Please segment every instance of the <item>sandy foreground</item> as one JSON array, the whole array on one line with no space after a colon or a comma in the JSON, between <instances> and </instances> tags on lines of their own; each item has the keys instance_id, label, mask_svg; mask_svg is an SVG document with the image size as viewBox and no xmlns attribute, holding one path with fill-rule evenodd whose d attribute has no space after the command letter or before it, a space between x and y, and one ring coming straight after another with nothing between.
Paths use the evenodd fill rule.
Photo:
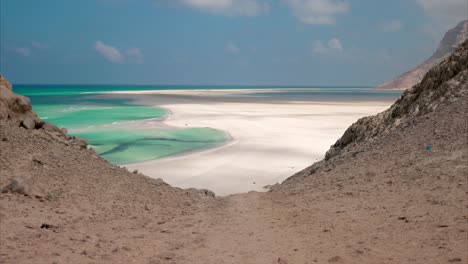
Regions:
<instances>
[{"instance_id":1,"label":"sandy foreground","mask_svg":"<svg viewBox=\"0 0 468 264\"><path fill-rule=\"evenodd\" d=\"M138 99L146 104L151 104L168 109L172 112L163 122L170 126L183 127L209 127L224 131L232 137L231 141L221 147L185 155L126 165L131 170L136 169L150 177L159 178L174 186L184 188L207 188L219 195L224 195L252 191L263 191L265 186L279 183L296 172L321 159L328 148L341 136L345 129L359 118L377 113L389 107L390 102L356 102L352 103L326 102L315 103L311 102L277 102L273 104L264 102L202 102L198 100L173 103L156 99L141 97L141 93L136 92L131 94L140 94ZM175 91L174 94L194 95L198 96L211 91ZM168 91L145 91L144 96L150 94L168 94ZM223 92L218 90L217 95Z\"/></svg>"}]
</instances>

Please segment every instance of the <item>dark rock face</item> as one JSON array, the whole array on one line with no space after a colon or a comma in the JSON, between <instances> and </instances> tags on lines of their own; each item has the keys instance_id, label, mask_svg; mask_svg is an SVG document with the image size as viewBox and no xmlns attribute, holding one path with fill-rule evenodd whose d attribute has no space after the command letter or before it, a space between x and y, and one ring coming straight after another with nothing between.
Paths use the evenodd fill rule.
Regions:
<instances>
[{"instance_id":1,"label":"dark rock face","mask_svg":"<svg viewBox=\"0 0 468 264\"><path fill-rule=\"evenodd\" d=\"M410 89L404 92L400 99L387 110L375 116L365 117L360 119L348 128L344 134L330 149L326 154L325 160L327 160L337 155L347 146L378 137L393 130L399 126L405 126L410 125L412 119L436 110L441 105L453 102L468 94L468 40L466 40L452 55L438 65L428 71L421 82Z\"/></svg>"},{"instance_id":2,"label":"dark rock face","mask_svg":"<svg viewBox=\"0 0 468 264\"><path fill-rule=\"evenodd\" d=\"M378 86L377 88L382 89L392 89L405 90L410 88L414 85L421 81L423 77L431 68L439 63L456 50L457 47L467 39L468 33L468 20L464 20L459 23L456 27L450 30L445 34L436 51L432 56L419 65L413 69L401 75L390 81Z\"/></svg>"}]
</instances>

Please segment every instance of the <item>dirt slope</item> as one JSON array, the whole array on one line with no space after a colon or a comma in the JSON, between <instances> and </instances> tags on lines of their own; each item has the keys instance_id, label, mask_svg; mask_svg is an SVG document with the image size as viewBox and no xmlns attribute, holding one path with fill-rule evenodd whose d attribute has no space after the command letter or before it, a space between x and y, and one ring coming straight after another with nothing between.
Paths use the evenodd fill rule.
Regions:
<instances>
[{"instance_id":1,"label":"dirt slope","mask_svg":"<svg viewBox=\"0 0 468 264\"><path fill-rule=\"evenodd\" d=\"M333 148L334 154L291 177L267 193L251 193L213 198L208 191L182 190L111 165L67 136L38 127L27 129L20 122L10 119L0 121L0 184L5 192L0 193L0 263L282 263L468 263L468 98L467 65L458 63L468 56L468 41L463 47L427 76L426 86L417 86L407 93L390 109L398 109L356 123L345 145L341 138ZM10 185L17 178L17 184Z\"/></svg>"}]
</instances>

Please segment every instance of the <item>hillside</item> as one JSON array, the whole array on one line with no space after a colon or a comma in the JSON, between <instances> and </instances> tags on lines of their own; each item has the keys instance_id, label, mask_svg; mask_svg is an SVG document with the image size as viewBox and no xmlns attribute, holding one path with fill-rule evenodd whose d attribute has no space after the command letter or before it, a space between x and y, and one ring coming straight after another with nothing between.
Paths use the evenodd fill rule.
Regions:
<instances>
[{"instance_id":1,"label":"hillside","mask_svg":"<svg viewBox=\"0 0 468 264\"><path fill-rule=\"evenodd\" d=\"M45 129L52 126L35 119L34 127L26 128L25 117L35 118L24 98L15 96L6 85L0 85L0 108L8 112L0 122L0 213L0 263L302 263L466 263L468 259L468 209L467 204L468 166L468 40L456 52L427 73L422 82L406 92L389 110L375 116L361 119L351 126L330 150L325 159L294 175L281 184L275 185L266 193L249 193L215 198L209 191L183 190L109 164L92 151L87 149L81 140L69 137L62 131ZM7 106L5 98L17 103ZM23 105L20 111L12 111L19 105Z\"/></svg>"},{"instance_id":2,"label":"hillside","mask_svg":"<svg viewBox=\"0 0 468 264\"><path fill-rule=\"evenodd\" d=\"M414 85L421 81L426 72L434 66L439 63L453 52L463 41L467 39L468 35L468 20L465 20L458 23L456 27L453 28L446 32L437 49L435 53L429 58L419 65L405 73L399 76L392 80L378 86L377 89L388 89L405 90L410 88Z\"/></svg>"}]
</instances>

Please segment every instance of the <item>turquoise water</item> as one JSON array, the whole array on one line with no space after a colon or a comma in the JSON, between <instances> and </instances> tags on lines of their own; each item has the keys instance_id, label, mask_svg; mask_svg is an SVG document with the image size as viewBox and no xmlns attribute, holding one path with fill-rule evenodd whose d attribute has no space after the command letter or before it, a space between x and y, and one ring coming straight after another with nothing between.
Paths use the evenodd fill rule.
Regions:
<instances>
[{"instance_id":1,"label":"turquoise water","mask_svg":"<svg viewBox=\"0 0 468 264\"><path fill-rule=\"evenodd\" d=\"M166 114L166 110L157 107L137 106L127 105L129 106L120 106L116 105L112 106L106 106L90 105L86 106L74 105L34 105L34 110L43 118L48 121L63 127L69 128L92 127L102 125L115 124L123 122L162 117Z\"/></svg>"},{"instance_id":2,"label":"turquoise water","mask_svg":"<svg viewBox=\"0 0 468 264\"><path fill-rule=\"evenodd\" d=\"M31 99L34 109L42 119L55 124L60 127L65 127L69 129L69 134L87 139L92 147L100 153L102 157L115 164L126 164L145 161L192 151L216 147L226 142L226 136L224 132L208 128L170 129L143 129L132 126L132 122L141 120L162 119L168 112L164 109L156 107L136 105L130 100L124 99L114 99L98 98L93 94L82 94L86 92L102 92L109 91L91 87L59 86L27 86L15 85L14 89L17 93L27 96ZM125 125L126 121L130 125Z\"/></svg>"},{"instance_id":3,"label":"turquoise water","mask_svg":"<svg viewBox=\"0 0 468 264\"><path fill-rule=\"evenodd\" d=\"M146 130L118 131L112 130L99 130L86 132L76 133L79 137L85 138L94 143L94 148L100 153L102 157L117 164L123 164L155 159L168 156L196 150L205 149L222 144L226 139L224 133L210 128L189 128L191 129L171 130L162 130L158 129Z\"/></svg>"},{"instance_id":4,"label":"turquoise water","mask_svg":"<svg viewBox=\"0 0 468 264\"><path fill-rule=\"evenodd\" d=\"M208 128L172 129L142 129L132 125L134 121L156 119L161 119L167 114L166 110L156 107L136 105L130 99L105 98L96 95L107 92L116 91L212 89L260 89L257 92L231 96L229 100L279 101L283 100L288 101L372 101L376 100L387 101L395 101L402 93L398 91L381 91L369 88L347 87L290 87L286 89L282 87L249 87L245 86L237 87L215 86L121 86L51 85L14 85L15 92L30 97L35 111L40 117L61 127L69 128L69 134L79 136L88 140L91 146L97 150L105 159L116 164L125 164L139 162L219 146L227 140L224 132Z\"/></svg>"}]
</instances>

